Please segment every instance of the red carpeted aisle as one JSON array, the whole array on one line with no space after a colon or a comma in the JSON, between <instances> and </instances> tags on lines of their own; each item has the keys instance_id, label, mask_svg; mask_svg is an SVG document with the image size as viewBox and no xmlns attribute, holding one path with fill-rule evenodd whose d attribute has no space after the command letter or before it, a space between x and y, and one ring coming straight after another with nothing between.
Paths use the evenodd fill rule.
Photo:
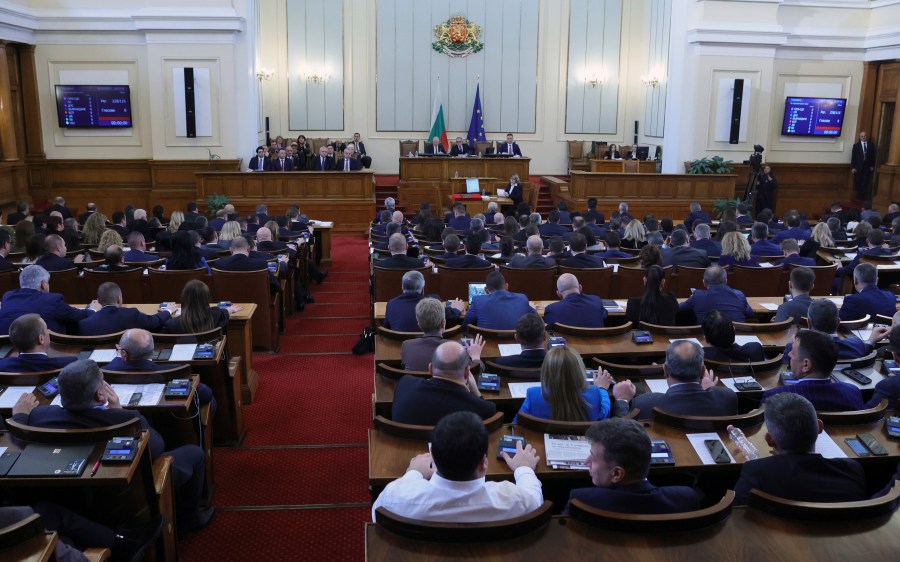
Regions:
<instances>
[{"instance_id":1,"label":"red carpeted aisle","mask_svg":"<svg viewBox=\"0 0 900 562\"><path fill-rule=\"evenodd\" d=\"M261 382L255 402L243 410L248 435L240 447L214 449L217 515L210 528L180 543L181 561L202 561L287 560L360 561L364 559L363 524L370 519L370 502L367 486L367 460L366 431L371 425L371 403L373 376L373 355L354 356L350 350L369 321L369 302L366 240L362 237L334 237L332 248L334 263L324 284L310 286L316 302L287 320L279 354L254 353L253 361Z\"/></svg>"}]
</instances>

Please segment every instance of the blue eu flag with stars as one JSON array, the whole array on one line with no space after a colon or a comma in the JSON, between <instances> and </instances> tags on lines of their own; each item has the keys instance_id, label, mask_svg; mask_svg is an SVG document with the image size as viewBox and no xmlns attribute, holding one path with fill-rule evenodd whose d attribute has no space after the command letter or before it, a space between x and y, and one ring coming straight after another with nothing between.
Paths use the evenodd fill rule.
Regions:
<instances>
[{"instance_id":1,"label":"blue eu flag with stars","mask_svg":"<svg viewBox=\"0 0 900 562\"><path fill-rule=\"evenodd\" d=\"M467 139L472 151L476 147L475 143L481 141L486 141L484 125L484 119L480 97L480 83L476 88L476 95L473 107Z\"/></svg>"}]
</instances>

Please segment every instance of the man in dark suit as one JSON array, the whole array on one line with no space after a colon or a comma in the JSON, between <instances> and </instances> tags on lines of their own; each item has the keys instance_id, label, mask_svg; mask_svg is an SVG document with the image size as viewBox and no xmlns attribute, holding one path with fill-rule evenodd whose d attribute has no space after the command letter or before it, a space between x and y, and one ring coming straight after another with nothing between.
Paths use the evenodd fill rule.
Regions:
<instances>
[{"instance_id":1,"label":"man in dark suit","mask_svg":"<svg viewBox=\"0 0 900 562\"><path fill-rule=\"evenodd\" d=\"M230 256L217 260L214 264L215 268L224 271L259 271L268 269L268 261L250 256L250 244L245 236L239 236L233 240L229 249L231 253ZM279 282L275 275L270 271L268 276L271 292L274 294L281 291ZM288 255L279 256L279 261L283 264L287 262Z\"/></svg>"},{"instance_id":2,"label":"man in dark suit","mask_svg":"<svg viewBox=\"0 0 900 562\"><path fill-rule=\"evenodd\" d=\"M690 243L690 247L700 250L705 251L708 257L717 257L721 255L722 247L720 242L711 239L710 228L709 224L705 223L700 223L695 225L694 230L694 241Z\"/></svg>"},{"instance_id":3,"label":"man in dark suit","mask_svg":"<svg viewBox=\"0 0 900 562\"><path fill-rule=\"evenodd\" d=\"M858 293L845 296L840 311L840 320L847 320L858 319L868 315L874 316L878 314L891 317L896 313L896 297L892 292L884 290L878 288L878 275L876 266L870 263L860 263L853 271L854 287Z\"/></svg>"},{"instance_id":4,"label":"man in dark suit","mask_svg":"<svg viewBox=\"0 0 900 562\"><path fill-rule=\"evenodd\" d=\"M526 242L527 255L516 254L510 261L508 266L511 268L523 269L530 268L546 268L555 267L556 263L550 258L545 258L542 254L544 248L543 241L539 235L533 235L528 238Z\"/></svg>"},{"instance_id":5,"label":"man in dark suit","mask_svg":"<svg viewBox=\"0 0 900 562\"><path fill-rule=\"evenodd\" d=\"M334 169L334 165L335 163L333 157L328 156L327 148L323 146L324 147L320 147L318 156L310 158L307 164L310 171L330 171Z\"/></svg>"},{"instance_id":6,"label":"man in dark suit","mask_svg":"<svg viewBox=\"0 0 900 562\"><path fill-rule=\"evenodd\" d=\"M446 155L446 150L441 141L440 137L434 137L430 144L426 144L425 149L425 154L442 155Z\"/></svg>"},{"instance_id":7,"label":"man in dark suit","mask_svg":"<svg viewBox=\"0 0 900 562\"><path fill-rule=\"evenodd\" d=\"M605 217L603 213L597 210L597 206L598 202L596 198L592 197L587 200L587 209L583 216L587 217L589 215L593 215L595 218L595 222L597 225L601 225L605 223Z\"/></svg>"},{"instance_id":8,"label":"man in dark suit","mask_svg":"<svg viewBox=\"0 0 900 562\"><path fill-rule=\"evenodd\" d=\"M139 232L130 232L127 241L130 249L123 255L125 262L146 262L158 260L158 256L146 253L146 244L144 235Z\"/></svg>"},{"instance_id":9,"label":"man in dark suit","mask_svg":"<svg viewBox=\"0 0 900 562\"><path fill-rule=\"evenodd\" d=\"M506 135L506 142L498 144L497 153L500 154L507 154L511 156L522 156L522 153L517 143L514 142L513 136L511 133Z\"/></svg>"},{"instance_id":10,"label":"man in dark suit","mask_svg":"<svg viewBox=\"0 0 900 562\"><path fill-rule=\"evenodd\" d=\"M572 218L565 201L560 201L557 206L557 210L558 210L560 214L559 223L564 225L568 225L572 224Z\"/></svg>"},{"instance_id":11,"label":"man in dark suit","mask_svg":"<svg viewBox=\"0 0 900 562\"><path fill-rule=\"evenodd\" d=\"M287 157L286 150L282 148L278 152L277 158L272 162L272 171L277 171L284 172L293 171L293 161Z\"/></svg>"},{"instance_id":12,"label":"man in dark suit","mask_svg":"<svg viewBox=\"0 0 900 562\"><path fill-rule=\"evenodd\" d=\"M789 283L790 294L792 298L779 306L773 321L778 322L793 318L795 324L801 324L801 318L808 317L808 310L812 301L810 293L814 285L815 277L814 272L806 267L801 266L793 269L790 274Z\"/></svg>"},{"instance_id":13,"label":"man in dark suit","mask_svg":"<svg viewBox=\"0 0 900 562\"><path fill-rule=\"evenodd\" d=\"M10 326L14 320L25 314L32 313L38 313L52 331L60 333L66 333L66 324L76 324L81 320L92 315L102 307L95 299L87 309L74 308L65 303L61 294L49 292L49 273L38 265L29 265L19 275L20 288L10 291L3 295L0 310L0 334L8 333Z\"/></svg>"},{"instance_id":14,"label":"man in dark suit","mask_svg":"<svg viewBox=\"0 0 900 562\"><path fill-rule=\"evenodd\" d=\"M613 389L613 394L617 401L615 409L616 413L622 415L628 412L628 403L631 410L638 410L637 419L650 419L654 406L674 414L700 416L729 416L738 414L737 396L731 389L716 386L718 380L711 371L704 368L704 351L697 343L686 340L677 340L669 344L663 369L669 387L666 393L646 393L636 397L634 385L627 381L617 383Z\"/></svg>"},{"instance_id":15,"label":"man in dark suit","mask_svg":"<svg viewBox=\"0 0 900 562\"><path fill-rule=\"evenodd\" d=\"M859 135L859 142L855 143L852 148L851 159L851 171L853 175L855 195L858 200L864 200L868 199L869 181L876 165L876 148L875 144L868 140L866 132L862 131Z\"/></svg>"},{"instance_id":16,"label":"man in dark suit","mask_svg":"<svg viewBox=\"0 0 900 562\"><path fill-rule=\"evenodd\" d=\"M260 204L256 206L256 214L259 225L264 225L268 222L275 219L268 214L268 206L264 204Z\"/></svg>"},{"instance_id":17,"label":"man in dark suit","mask_svg":"<svg viewBox=\"0 0 900 562\"><path fill-rule=\"evenodd\" d=\"M740 229L751 227L754 222L753 218L749 214L749 206L745 203L740 203L738 206L736 216L736 223Z\"/></svg>"},{"instance_id":18,"label":"man in dark suit","mask_svg":"<svg viewBox=\"0 0 900 562\"><path fill-rule=\"evenodd\" d=\"M470 235L465 238L466 255L452 257L446 260L445 264L447 268L485 268L490 266L491 262L479 256L481 252L481 241L472 235Z\"/></svg>"},{"instance_id":19,"label":"man in dark suit","mask_svg":"<svg viewBox=\"0 0 900 562\"><path fill-rule=\"evenodd\" d=\"M727 286L727 274L724 269L719 266L711 266L704 271L703 282L706 290L696 290L689 299L679 305L679 312L693 312L697 323L701 323L707 312L714 310L720 310L734 321L745 322L746 318L754 314L744 294Z\"/></svg>"},{"instance_id":20,"label":"man in dark suit","mask_svg":"<svg viewBox=\"0 0 900 562\"><path fill-rule=\"evenodd\" d=\"M127 225L126 214L122 211L115 211L112 215L110 229L116 232L124 239L129 233Z\"/></svg>"},{"instance_id":21,"label":"man in dark suit","mask_svg":"<svg viewBox=\"0 0 900 562\"><path fill-rule=\"evenodd\" d=\"M406 239L401 233L395 233L390 236L388 240L388 248L391 253L391 257L383 257L374 262L374 267L396 269L413 269L425 267L422 259L418 258L412 258L407 255L408 247Z\"/></svg>"},{"instance_id":22,"label":"man in dark suit","mask_svg":"<svg viewBox=\"0 0 900 562\"><path fill-rule=\"evenodd\" d=\"M784 253L784 259L776 261L774 264L782 266L784 270L788 270L790 266L797 266L814 267L816 263L814 258L802 257L800 254L800 247L797 240L788 238L780 243L781 249Z\"/></svg>"},{"instance_id":23,"label":"man in dark suit","mask_svg":"<svg viewBox=\"0 0 900 562\"><path fill-rule=\"evenodd\" d=\"M86 222L96 211L96 203L88 203L86 206L86 212L79 215L78 220L79 224L83 226Z\"/></svg>"},{"instance_id":24,"label":"man in dark suit","mask_svg":"<svg viewBox=\"0 0 900 562\"><path fill-rule=\"evenodd\" d=\"M747 504L751 488L789 500L808 502L848 502L868 499L865 474L861 465L853 459L827 459L815 452L817 436L823 431L824 425L817 417L815 406L802 396L786 392L772 397L766 401L765 415L766 427L765 441L775 451L775 455L746 462L742 467L740 478L734 487L736 504Z\"/></svg>"},{"instance_id":25,"label":"man in dark suit","mask_svg":"<svg viewBox=\"0 0 900 562\"><path fill-rule=\"evenodd\" d=\"M497 364L512 368L540 368L547 354L547 336L545 323L537 313L531 312L522 315L517 321L515 327L516 331L515 338L521 347L521 352L517 355L502 356L496 359Z\"/></svg>"},{"instance_id":26,"label":"man in dark suit","mask_svg":"<svg viewBox=\"0 0 900 562\"><path fill-rule=\"evenodd\" d=\"M353 146L355 157L358 157L359 161L363 167L367 169L371 167L372 162L372 158L367 155L365 146L361 139L360 133L354 133L353 140L348 146Z\"/></svg>"},{"instance_id":27,"label":"man in dark suit","mask_svg":"<svg viewBox=\"0 0 900 562\"><path fill-rule=\"evenodd\" d=\"M248 171L257 171L261 172L266 171L271 171L272 167L271 160L266 154L265 147L259 146L256 150L256 156L252 157L249 162Z\"/></svg>"},{"instance_id":28,"label":"man in dark suit","mask_svg":"<svg viewBox=\"0 0 900 562\"><path fill-rule=\"evenodd\" d=\"M47 271L59 271L76 268L75 263L83 262L85 258L84 254L79 254L73 259L65 258L67 249L64 241L61 236L54 234L46 236L44 240L44 245L45 253L35 261L35 265L39 265Z\"/></svg>"},{"instance_id":29,"label":"man in dark suit","mask_svg":"<svg viewBox=\"0 0 900 562\"><path fill-rule=\"evenodd\" d=\"M768 227L765 223L757 222L753 224L751 231L751 255L756 256L774 256L782 254L780 246L768 240Z\"/></svg>"},{"instance_id":30,"label":"man in dark suit","mask_svg":"<svg viewBox=\"0 0 900 562\"><path fill-rule=\"evenodd\" d=\"M0 272L7 271L11 271L17 269L17 266L8 260L8 256L11 250L11 237L9 232L5 229L0 229Z\"/></svg>"},{"instance_id":31,"label":"man in dark suit","mask_svg":"<svg viewBox=\"0 0 900 562\"><path fill-rule=\"evenodd\" d=\"M849 383L832 381L831 374L838 359L838 346L831 335L812 330L802 330L797 333L789 354L790 370L799 382L773 388L764 393L763 402L775 395L786 392L795 393L807 398L818 411L842 411L859 410L863 408L862 394L857 386Z\"/></svg>"},{"instance_id":32,"label":"man in dark suit","mask_svg":"<svg viewBox=\"0 0 900 562\"><path fill-rule=\"evenodd\" d=\"M164 323L174 314L177 309L174 303L169 303L155 315L142 314L137 308L124 307L122 293L120 288L115 282L105 282L98 287L98 300L102 307L97 313L79 322L79 333L83 336L91 336L109 334L132 328L139 328L151 331L160 331Z\"/></svg>"},{"instance_id":33,"label":"man in dark suit","mask_svg":"<svg viewBox=\"0 0 900 562\"><path fill-rule=\"evenodd\" d=\"M584 235L576 232L570 237L570 246L573 256L562 261L560 265L571 268L600 268L605 267L604 260L596 255L591 255L586 252L586 239Z\"/></svg>"},{"instance_id":34,"label":"man in dark suit","mask_svg":"<svg viewBox=\"0 0 900 562\"><path fill-rule=\"evenodd\" d=\"M689 246L689 239L687 231L675 229L670 238L671 243L669 248L665 249L662 254L663 260L665 266L681 266L699 268L709 267L710 261L706 251Z\"/></svg>"},{"instance_id":35,"label":"man in dark suit","mask_svg":"<svg viewBox=\"0 0 900 562\"><path fill-rule=\"evenodd\" d=\"M403 293L389 301L386 306L384 322L384 327L392 330L404 332L415 332L419 331L416 313L416 305L427 296L424 293L425 282L424 277L420 271L411 270L404 274L401 281ZM461 299L455 299L445 306L444 317L447 325L458 324L461 313L465 309ZM439 295L429 295L428 297L443 302Z\"/></svg>"},{"instance_id":36,"label":"man in dark suit","mask_svg":"<svg viewBox=\"0 0 900 562\"><path fill-rule=\"evenodd\" d=\"M563 236L569 232L567 228L560 226L560 211L554 210L549 213L547 222L539 226L540 235L547 237L554 236Z\"/></svg>"},{"instance_id":37,"label":"man in dark suit","mask_svg":"<svg viewBox=\"0 0 900 562\"><path fill-rule=\"evenodd\" d=\"M496 404L483 399L470 369L471 358L460 343L451 341L442 344L436 348L428 368L431 378L408 376L401 378L394 392L392 407L392 419L397 422L418 425L435 425L442 417L455 412L466 411L473 412L483 419L488 418L496 413Z\"/></svg>"},{"instance_id":38,"label":"man in dark suit","mask_svg":"<svg viewBox=\"0 0 900 562\"><path fill-rule=\"evenodd\" d=\"M203 450L198 445L185 445L166 452L164 440L139 412L122 408L119 398L110 385L103 380L102 372L93 360L78 360L66 366L58 377L59 390L62 406L40 406L33 394L23 394L13 409L13 420L31 426L60 429L99 428L114 425L138 418L143 429L150 432L150 453L152 458L158 458L162 455L172 455L177 518L179 535L202 529L208 525L214 514L214 508L201 508L200 503L205 477L205 462Z\"/></svg>"},{"instance_id":39,"label":"man in dark suit","mask_svg":"<svg viewBox=\"0 0 900 562\"><path fill-rule=\"evenodd\" d=\"M414 371L426 372L431 361L436 347L448 341L442 337L447 324L448 307L439 298L423 297L415 305L415 318L417 326L417 330L423 332L423 336L403 341L400 350L400 360L404 369ZM480 362L480 354L484 344L483 338L477 334L473 341L466 349L473 362Z\"/></svg>"},{"instance_id":40,"label":"man in dark suit","mask_svg":"<svg viewBox=\"0 0 900 562\"><path fill-rule=\"evenodd\" d=\"M345 172L354 171L358 171L362 169L360 162L352 156L353 149L349 147L344 149L342 158L336 161L335 171L341 171Z\"/></svg>"},{"instance_id":41,"label":"man in dark suit","mask_svg":"<svg viewBox=\"0 0 900 562\"><path fill-rule=\"evenodd\" d=\"M564 237L554 236L549 239L548 246L549 251L547 257L554 260L558 265L574 256L571 251L566 249Z\"/></svg>"},{"instance_id":42,"label":"man in dark suit","mask_svg":"<svg viewBox=\"0 0 900 562\"><path fill-rule=\"evenodd\" d=\"M605 233L604 238L607 247L606 251L594 255L596 256L605 259L628 258L633 256L620 250L621 238L620 234L614 230L610 230Z\"/></svg>"},{"instance_id":43,"label":"man in dark suit","mask_svg":"<svg viewBox=\"0 0 900 562\"><path fill-rule=\"evenodd\" d=\"M656 487L647 480L651 459L651 441L641 424L633 420L613 418L594 423L586 432L586 436L591 445L591 453L587 460L593 488L581 488L572 490L569 499L576 499L598 509L622 513L645 514L677 513L699 509L699 498L692 488L684 486L674 486Z\"/></svg>"},{"instance_id":44,"label":"man in dark suit","mask_svg":"<svg viewBox=\"0 0 900 562\"><path fill-rule=\"evenodd\" d=\"M517 293L508 292L508 285L500 272L495 270L489 273L486 279L485 295L474 296L464 319L464 325L473 324L483 328L499 330L506 330L515 329L519 319L523 314L536 313L535 309L530 306L527 295Z\"/></svg>"},{"instance_id":45,"label":"man in dark suit","mask_svg":"<svg viewBox=\"0 0 900 562\"><path fill-rule=\"evenodd\" d=\"M834 302L828 299L813 299L806 310L807 328L831 336L837 347L838 361L851 361L859 359L869 354L874 347L876 342L880 341L887 333L887 328L877 327L872 330L868 340L863 340L853 335L846 334L846 337L837 333L840 323L838 309ZM793 348L793 341L786 344L783 354L784 358L783 362L788 365L790 353Z\"/></svg>"},{"instance_id":46,"label":"man in dark suit","mask_svg":"<svg viewBox=\"0 0 900 562\"><path fill-rule=\"evenodd\" d=\"M886 398L889 402L887 409L897 411L900 398L900 376L889 372L887 377L876 384L872 397L864 406L864 408L873 408ZM889 330L889 344L886 348L885 358L892 358L895 362L900 361L900 326L895 326Z\"/></svg>"},{"instance_id":47,"label":"man in dark suit","mask_svg":"<svg viewBox=\"0 0 900 562\"><path fill-rule=\"evenodd\" d=\"M462 137L456 137L455 143L451 148L450 155L454 157L467 156L473 153L472 151L467 143L465 143Z\"/></svg>"},{"instance_id":48,"label":"man in dark suit","mask_svg":"<svg viewBox=\"0 0 900 562\"><path fill-rule=\"evenodd\" d=\"M690 204L690 213L684 220L684 225L690 232L697 222L709 224L712 224L712 219L708 213L702 210L701 205L695 202Z\"/></svg>"},{"instance_id":49,"label":"man in dark suit","mask_svg":"<svg viewBox=\"0 0 900 562\"><path fill-rule=\"evenodd\" d=\"M76 356L68 355L48 357L47 352L50 347L50 332L46 324L38 314L31 313L19 317L10 325L9 334L10 342L20 351L17 356L0 359L0 372L13 373L23 373L40 372L59 369L76 360Z\"/></svg>"},{"instance_id":50,"label":"man in dark suit","mask_svg":"<svg viewBox=\"0 0 900 562\"><path fill-rule=\"evenodd\" d=\"M471 218L467 215L465 206L459 203L454 204L452 209L453 213L453 217L448 222L447 226L457 231L464 232L469 231L471 227Z\"/></svg>"},{"instance_id":51,"label":"man in dark suit","mask_svg":"<svg viewBox=\"0 0 900 562\"><path fill-rule=\"evenodd\" d=\"M17 204L17 208L16 212L10 214L7 218L7 224L10 226L14 226L19 222L26 219L29 213L29 204L25 202L21 202Z\"/></svg>"},{"instance_id":52,"label":"man in dark suit","mask_svg":"<svg viewBox=\"0 0 900 562\"><path fill-rule=\"evenodd\" d=\"M592 328L604 327L604 320L608 314L600 297L595 295L584 295L582 287L575 276L569 273L565 273L557 279L557 295L561 298L558 302L548 305L545 310L544 319L549 329L553 329L556 323L579 327Z\"/></svg>"},{"instance_id":53,"label":"man in dark suit","mask_svg":"<svg viewBox=\"0 0 900 562\"><path fill-rule=\"evenodd\" d=\"M777 233L772 239L772 244L780 244L784 239L793 238L798 241L804 241L810 237L811 233L808 229L804 229L801 224L803 222L798 212L794 211L789 213L785 218L786 224L788 228Z\"/></svg>"},{"instance_id":54,"label":"man in dark suit","mask_svg":"<svg viewBox=\"0 0 900 562\"><path fill-rule=\"evenodd\" d=\"M59 212L63 217L63 219L72 218L71 212L66 206L64 197L59 196L53 199L53 205L49 206L44 212L45 215L49 217L53 212Z\"/></svg>"}]
</instances>

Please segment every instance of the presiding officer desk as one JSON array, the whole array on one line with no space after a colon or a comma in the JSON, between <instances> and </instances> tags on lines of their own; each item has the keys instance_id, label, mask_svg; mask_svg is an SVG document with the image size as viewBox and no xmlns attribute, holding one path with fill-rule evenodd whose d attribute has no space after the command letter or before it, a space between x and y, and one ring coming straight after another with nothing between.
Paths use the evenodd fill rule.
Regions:
<instances>
[{"instance_id":1,"label":"presiding officer desk","mask_svg":"<svg viewBox=\"0 0 900 562\"><path fill-rule=\"evenodd\" d=\"M483 562L518 562L524 560L602 560L614 562L657 562L704 560L793 560L842 561L855 559L888 560L897 555L897 538L900 533L900 515L894 513L891 517L847 522L805 521L780 518L753 508L736 507L727 520L705 528L689 532L634 533L606 530L563 516L554 516L546 527L515 539L468 543L431 542L408 539L396 535L373 523L366 523L366 562L420 562L426 560L479 560Z\"/></svg>"}]
</instances>

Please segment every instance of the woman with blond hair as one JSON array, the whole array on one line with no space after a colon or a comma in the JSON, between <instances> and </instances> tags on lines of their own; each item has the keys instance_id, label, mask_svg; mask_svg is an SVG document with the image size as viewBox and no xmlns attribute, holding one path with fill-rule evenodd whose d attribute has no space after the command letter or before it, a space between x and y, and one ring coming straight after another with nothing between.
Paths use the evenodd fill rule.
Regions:
<instances>
[{"instance_id":1,"label":"woman with blond hair","mask_svg":"<svg viewBox=\"0 0 900 562\"><path fill-rule=\"evenodd\" d=\"M111 229L108 229L102 234L98 244L97 250L104 253L109 246L116 245L123 248L123 241L119 233Z\"/></svg>"},{"instance_id":2,"label":"woman with blond hair","mask_svg":"<svg viewBox=\"0 0 900 562\"><path fill-rule=\"evenodd\" d=\"M107 229L106 225L107 219L101 212L94 212L85 222L82 234L82 240L84 244L93 245L98 245L103 234Z\"/></svg>"},{"instance_id":3,"label":"woman with blond hair","mask_svg":"<svg viewBox=\"0 0 900 562\"><path fill-rule=\"evenodd\" d=\"M243 234L240 225L237 221L228 221L223 225L218 237L218 245L223 248L227 249L230 248L232 241Z\"/></svg>"},{"instance_id":4,"label":"woman with blond hair","mask_svg":"<svg viewBox=\"0 0 900 562\"><path fill-rule=\"evenodd\" d=\"M632 220L626 225L623 238L622 238L620 247L638 250L646 245L646 236L643 224L636 220Z\"/></svg>"},{"instance_id":5,"label":"woman with blond hair","mask_svg":"<svg viewBox=\"0 0 900 562\"><path fill-rule=\"evenodd\" d=\"M567 346L558 346L552 348L546 355L541 369L540 386L529 388L520 411L538 418L560 421L595 421L609 417L611 407L608 393L604 390L611 384L612 378L608 371L596 372L593 384L588 384L585 378L585 366L580 356Z\"/></svg>"},{"instance_id":6,"label":"woman with blond hair","mask_svg":"<svg viewBox=\"0 0 900 562\"><path fill-rule=\"evenodd\" d=\"M756 259L750 255L750 245L746 238L740 233L736 232L729 232L723 237L722 244L722 252L718 262L720 266L731 272L731 265L738 265L746 267L761 267Z\"/></svg>"},{"instance_id":7,"label":"woman with blond hair","mask_svg":"<svg viewBox=\"0 0 900 562\"><path fill-rule=\"evenodd\" d=\"M805 241L800 249L800 256L815 258L820 247L834 247L835 243L831 234L831 230L826 222L819 222L812 230L810 238Z\"/></svg>"}]
</instances>

